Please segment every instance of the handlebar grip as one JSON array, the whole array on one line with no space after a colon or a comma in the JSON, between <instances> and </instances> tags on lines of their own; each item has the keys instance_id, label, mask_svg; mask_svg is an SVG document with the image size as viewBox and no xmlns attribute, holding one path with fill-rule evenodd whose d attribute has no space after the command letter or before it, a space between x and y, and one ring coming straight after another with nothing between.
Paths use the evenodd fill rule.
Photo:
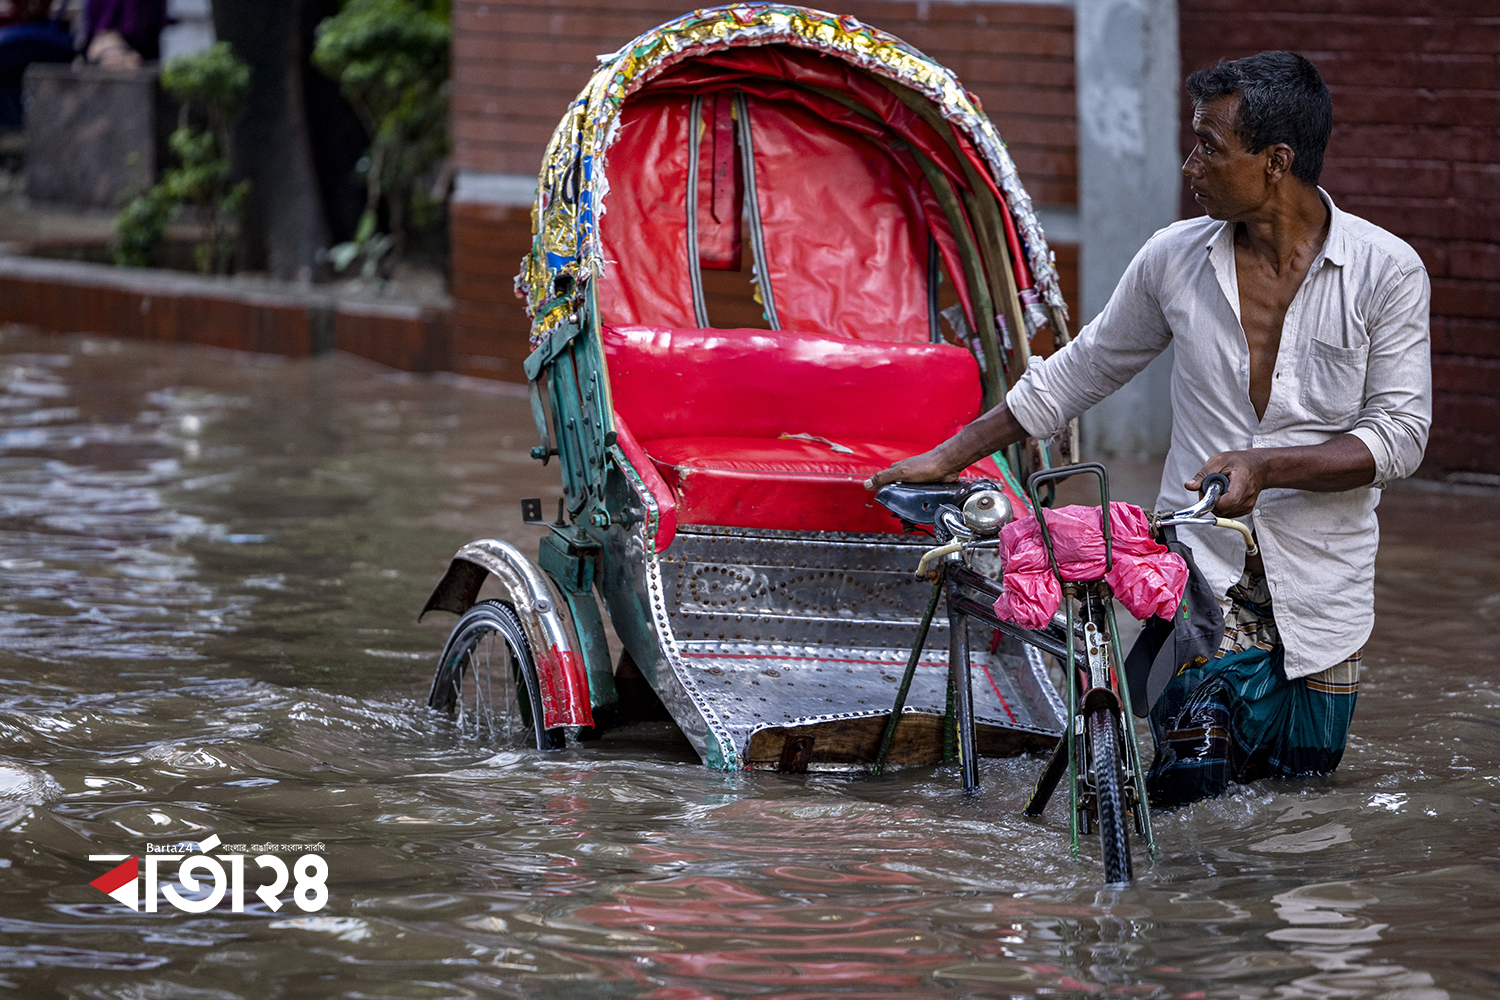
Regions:
<instances>
[{"instance_id":1,"label":"handlebar grip","mask_svg":"<svg viewBox=\"0 0 1500 1000\"><path fill-rule=\"evenodd\" d=\"M1223 496L1229 489L1229 479L1225 474L1216 472L1205 476L1200 484L1199 491L1200 496L1207 495L1212 488L1218 486L1218 495Z\"/></svg>"}]
</instances>

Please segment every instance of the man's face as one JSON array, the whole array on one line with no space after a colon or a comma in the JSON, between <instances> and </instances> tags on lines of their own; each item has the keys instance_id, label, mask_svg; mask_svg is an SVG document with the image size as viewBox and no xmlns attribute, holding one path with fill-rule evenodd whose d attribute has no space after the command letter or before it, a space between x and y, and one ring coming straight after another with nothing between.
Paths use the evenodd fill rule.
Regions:
<instances>
[{"instance_id":1,"label":"man's face","mask_svg":"<svg viewBox=\"0 0 1500 1000\"><path fill-rule=\"evenodd\" d=\"M1233 126L1240 99L1237 94L1198 104L1194 109L1193 126L1198 142L1181 169L1187 179L1195 201L1203 207L1212 219L1233 221L1249 217L1267 200L1269 192L1266 169L1269 149L1253 154L1248 152Z\"/></svg>"}]
</instances>

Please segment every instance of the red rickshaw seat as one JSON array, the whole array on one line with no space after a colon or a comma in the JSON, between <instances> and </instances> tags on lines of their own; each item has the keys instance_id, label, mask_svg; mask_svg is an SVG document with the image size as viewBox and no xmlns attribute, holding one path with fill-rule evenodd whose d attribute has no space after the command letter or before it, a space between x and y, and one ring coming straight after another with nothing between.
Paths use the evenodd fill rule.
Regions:
<instances>
[{"instance_id":1,"label":"red rickshaw seat","mask_svg":"<svg viewBox=\"0 0 1500 1000\"><path fill-rule=\"evenodd\" d=\"M979 415L980 395L978 366L969 352L955 346L852 340L813 333L623 326L603 329L616 419L624 424L674 495L677 523L801 530L900 532L900 524L863 487L863 479L897 460L929 449ZM999 477L988 460L967 474Z\"/></svg>"}]
</instances>

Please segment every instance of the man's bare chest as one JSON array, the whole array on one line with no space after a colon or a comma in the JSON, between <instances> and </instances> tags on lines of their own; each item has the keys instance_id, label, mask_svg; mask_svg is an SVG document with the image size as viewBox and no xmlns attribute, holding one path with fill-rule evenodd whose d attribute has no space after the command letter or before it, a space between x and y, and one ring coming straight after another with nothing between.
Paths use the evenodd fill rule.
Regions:
<instances>
[{"instance_id":1,"label":"man's bare chest","mask_svg":"<svg viewBox=\"0 0 1500 1000\"><path fill-rule=\"evenodd\" d=\"M1248 351L1248 396L1258 418L1264 417L1278 375L1277 364L1286 317L1307 275L1310 262L1295 262L1279 272L1237 249L1236 258L1241 326Z\"/></svg>"}]
</instances>

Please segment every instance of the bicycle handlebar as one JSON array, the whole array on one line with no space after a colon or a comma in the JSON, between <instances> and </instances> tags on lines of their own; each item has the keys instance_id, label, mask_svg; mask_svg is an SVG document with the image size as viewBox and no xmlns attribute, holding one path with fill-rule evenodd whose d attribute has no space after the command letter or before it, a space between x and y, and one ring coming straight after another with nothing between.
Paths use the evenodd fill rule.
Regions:
<instances>
[{"instance_id":1,"label":"bicycle handlebar","mask_svg":"<svg viewBox=\"0 0 1500 1000\"><path fill-rule=\"evenodd\" d=\"M1243 536L1249 555L1257 555L1259 550L1251 530L1240 521L1216 516L1212 509L1229 487L1229 478L1222 473L1214 472L1204 477L1199 486L1200 499L1196 504L1178 511L1156 515L1153 519L1155 528L1184 524L1210 525L1235 530Z\"/></svg>"},{"instance_id":2,"label":"bicycle handlebar","mask_svg":"<svg viewBox=\"0 0 1500 1000\"><path fill-rule=\"evenodd\" d=\"M1215 501L1229 490L1229 478L1223 473L1216 472L1205 476L1200 485L1199 492L1201 497L1213 492Z\"/></svg>"},{"instance_id":3,"label":"bicycle handlebar","mask_svg":"<svg viewBox=\"0 0 1500 1000\"><path fill-rule=\"evenodd\" d=\"M1259 550L1251 530L1240 521L1216 516L1212 511L1219 499L1229 490L1229 478L1223 473L1216 472L1206 475L1200 483L1198 502L1189 507L1174 512L1149 515L1154 530L1169 526L1185 524L1222 527L1237 531L1244 539L1248 555L1257 555ZM1108 497L1107 474L1099 463L1087 463L1056 470L1041 470L1029 478L1027 486L1034 510L1039 510L1037 491L1042 484L1057 481L1080 472L1092 473L1100 479L1101 499ZM971 538L958 537L947 543L928 550L920 559L916 574L920 578L930 578L935 571L933 566L948 556L967 549L997 546L996 540L975 541ZM1108 507L1103 506L1103 521L1107 563L1112 562ZM1044 537L1048 534L1045 519L1041 518L1041 526ZM1051 547L1048 543L1049 560L1052 556Z\"/></svg>"}]
</instances>

